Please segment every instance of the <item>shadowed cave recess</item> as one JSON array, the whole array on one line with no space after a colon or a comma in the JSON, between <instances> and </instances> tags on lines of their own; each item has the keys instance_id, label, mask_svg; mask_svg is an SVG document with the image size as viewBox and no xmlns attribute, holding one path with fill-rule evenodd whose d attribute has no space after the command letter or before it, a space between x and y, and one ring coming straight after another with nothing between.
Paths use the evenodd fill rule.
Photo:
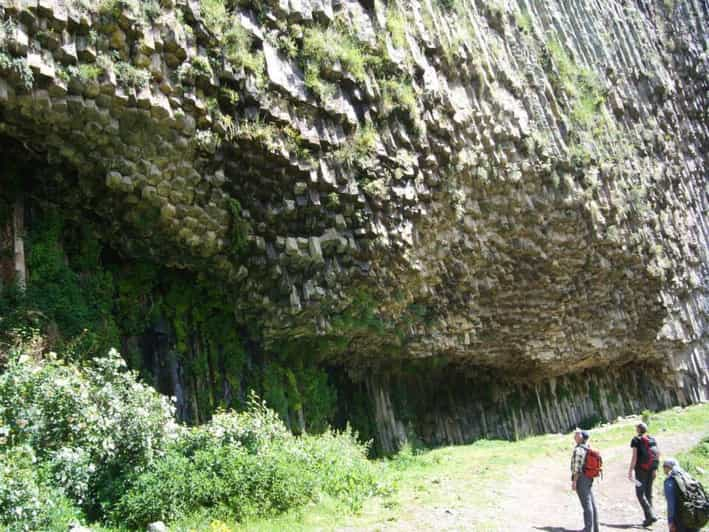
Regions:
<instances>
[{"instance_id":1,"label":"shadowed cave recess","mask_svg":"<svg viewBox=\"0 0 709 532\"><path fill-rule=\"evenodd\" d=\"M709 9L704 1L426 1L369 2L317 0L252 2L0 1L0 335L37 328L49 346L79 360L118 347L126 361L161 392L175 397L179 418L190 423L204 423L217 408L242 408L253 389L299 434L349 423L382 454L393 453L411 438L432 446L563 430L635 412L709 400L707 107Z\"/></svg>"}]
</instances>

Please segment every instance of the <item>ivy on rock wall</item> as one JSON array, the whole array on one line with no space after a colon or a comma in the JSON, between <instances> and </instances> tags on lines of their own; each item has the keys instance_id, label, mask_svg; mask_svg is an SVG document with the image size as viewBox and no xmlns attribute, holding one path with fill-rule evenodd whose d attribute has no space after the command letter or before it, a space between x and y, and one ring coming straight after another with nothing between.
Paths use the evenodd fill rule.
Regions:
<instances>
[{"instance_id":1,"label":"ivy on rock wall","mask_svg":"<svg viewBox=\"0 0 709 532\"><path fill-rule=\"evenodd\" d=\"M66 352L79 362L107 352L110 347L120 347L131 367L139 371L163 393L175 396L178 412L184 420L203 423L218 409L244 407L250 388L261 394L295 432L322 432L331 423L335 410L336 394L324 369L319 366L318 346L307 343L279 344L267 353L257 347L257 334L234 315L233 294L213 280L143 260L127 260L100 240L101 228L88 223L78 224L66 218L58 207L32 205L31 227L26 240L29 277L26 291L12 285L4 286L0 298L0 334L4 338L40 330L48 337L51 348Z\"/></svg>"},{"instance_id":2,"label":"ivy on rock wall","mask_svg":"<svg viewBox=\"0 0 709 532\"><path fill-rule=\"evenodd\" d=\"M70 259L62 243L63 222L58 212L48 212L29 233L27 263L30 274L27 288L24 292L13 286L6 287L0 299L0 314L4 316L0 324L0 332L7 334L11 331L29 327L44 329L62 348L78 359L91 353L106 352L110 346L119 343L119 329L112 315L113 278L110 272L100 268L98 260L99 244L85 228L76 243Z\"/></svg>"}]
</instances>

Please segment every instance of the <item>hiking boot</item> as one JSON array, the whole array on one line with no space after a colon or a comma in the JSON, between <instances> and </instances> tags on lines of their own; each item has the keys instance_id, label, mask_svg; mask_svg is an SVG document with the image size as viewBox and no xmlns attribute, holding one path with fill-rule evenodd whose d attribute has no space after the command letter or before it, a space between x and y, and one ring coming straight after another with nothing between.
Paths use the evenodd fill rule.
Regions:
<instances>
[{"instance_id":1,"label":"hiking boot","mask_svg":"<svg viewBox=\"0 0 709 532\"><path fill-rule=\"evenodd\" d=\"M642 522L642 526L646 527L650 526L657 521L658 521L658 518L656 517L651 517Z\"/></svg>"}]
</instances>

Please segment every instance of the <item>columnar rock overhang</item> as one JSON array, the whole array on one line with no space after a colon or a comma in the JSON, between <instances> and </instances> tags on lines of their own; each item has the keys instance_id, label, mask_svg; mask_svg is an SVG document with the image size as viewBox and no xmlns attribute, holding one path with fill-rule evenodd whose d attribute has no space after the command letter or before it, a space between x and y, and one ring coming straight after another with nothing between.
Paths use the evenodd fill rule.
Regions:
<instances>
[{"instance_id":1,"label":"columnar rock overhang","mask_svg":"<svg viewBox=\"0 0 709 532\"><path fill-rule=\"evenodd\" d=\"M707 90L706 10L699 1L657 2L404 1L395 3L316 0L227 3L223 13L202 12L198 2L0 1L0 135L22 142L48 162L76 172L76 196L110 223L109 237L128 254L219 277L234 295L236 312L259 321L265 343L308 337L322 339L325 360L346 366L355 376L384 374L412 359L444 360L454 372L491 371L507 382L536 382L592 368L649 367L681 403L709 398L707 331Z\"/></svg>"}]
</instances>

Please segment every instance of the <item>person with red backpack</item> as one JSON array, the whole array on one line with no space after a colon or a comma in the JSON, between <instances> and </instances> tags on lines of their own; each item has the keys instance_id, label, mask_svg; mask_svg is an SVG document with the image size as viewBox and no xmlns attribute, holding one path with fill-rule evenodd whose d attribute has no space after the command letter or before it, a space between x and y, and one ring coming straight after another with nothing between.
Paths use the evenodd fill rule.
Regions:
<instances>
[{"instance_id":1,"label":"person with red backpack","mask_svg":"<svg viewBox=\"0 0 709 532\"><path fill-rule=\"evenodd\" d=\"M657 521L652 502L652 488L659 464L659 458L660 454L655 439L647 433L648 429L646 423L639 423L636 427L636 436L631 440L632 456L627 477L635 483L636 495L644 513L643 526L648 526Z\"/></svg>"},{"instance_id":2,"label":"person with red backpack","mask_svg":"<svg viewBox=\"0 0 709 532\"><path fill-rule=\"evenodd\" d=\"M594 478L600 475L602 470L602 461L599 453L595 450L590 448L588 441L591 435L585 430L577 429L574 434L574 440L576 444L573 451L571 460L572 488L577 493L583 510L584 522L584 532L599 532L598 512L592 490Z\"/></svg>"}]
</instances>

